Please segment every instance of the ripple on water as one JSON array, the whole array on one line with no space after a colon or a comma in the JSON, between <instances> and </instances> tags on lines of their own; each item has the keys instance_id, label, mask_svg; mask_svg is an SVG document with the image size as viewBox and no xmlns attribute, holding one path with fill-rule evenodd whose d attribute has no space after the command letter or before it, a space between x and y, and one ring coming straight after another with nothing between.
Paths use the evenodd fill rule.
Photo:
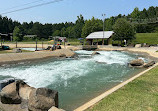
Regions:
<instances>
[{"instance_id":1,"label":"ripple on water","mask_svg":"<svg viewBox=\"0 0 158 111\"><path fill-rule=\"evenodd\" d=\"M53 61L51 59L37 64L23 64L19 65L16 67L0 68L0 78L6 77L14 77L18 79L22 79L30 85L34 87L46 87L60 91L59 92L59 99L60 107L66 110L71 110L82 104L95 96L100 92L110 87L112 87L112 84L123 82L127 76L132 75L134 71L138 70L136 69L127 67L127 63L131 60L137 58L137 55L133 55L125 52L111 51L97 51L101 54L99 55L92 56L90 55L94 52L92 51L81 51L83 50L75 52L79 54L79 58L75 59L64 59Z\"/></svg>"}]
</instances>

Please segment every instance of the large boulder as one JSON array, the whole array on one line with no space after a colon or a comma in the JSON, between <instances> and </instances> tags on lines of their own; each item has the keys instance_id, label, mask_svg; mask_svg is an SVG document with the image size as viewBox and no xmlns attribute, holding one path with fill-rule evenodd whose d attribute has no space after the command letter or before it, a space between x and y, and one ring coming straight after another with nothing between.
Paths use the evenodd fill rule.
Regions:
<instances>
[{"instance_id":1,"label":"large boulder","mask_svg":"<svg viewBox=\"0 0 158 111\"><path fill-rule=\"evenodd\" d=\"M140 66L144 65L144 61L141 59L137 59L132 61L129 63L131 66Z\"/></svg>"},{"instance_id":2,"label":"large boulder","mask_svg":"<svg viewBox=\"0 0 158 111\"><path fill-rule=\"evenodd\" d=\"M56 46L57 49L61 49L61 46L59 45Z\"/></svg>"},{"instance_id":3,"label":"large boulder","mask_svg":"<svg viewBox=\"0 0 158 111\"><path fill-rule=\"evenodd\" d=\"M49 46L45 49L47 50L51 50L51 48L53 47Z\"/></svg>"},{"instance_id":4,"label":"large boulder","mask_svg":"<svg viewBox=\"0 0 158 111\"><path fill-rule=\"evenodd\" d=\"M21 84L19 86L19 96L20 96L22 100L28 100L29 98L29 96L32 90L36 89L32 87L31 87L25 83Z\"/></svg>"},{"instance_id":5,"label":"large boulder","mask_svg":"<svg viewBox=\"0 0 158 111\"><path fill-rule=\"evenodd\" d=\"M21 104L22 100L28 100L29 98L29 96L30 92L35 88L33 88L28 85L23 81L22 80L18 80L6 86L1 90L0 94L1 98L1 102L4 104Z\"/></svg>"},{"instance_id":6,"label":"large boulder","mask_svg":"<svg viewBox=\"0 0 158 111\"><path fill-rule=\"evenodd\" d=\"M64 111L66 110L60 109L59 109L53 106L54 107L52 107L47 111Z\"/></svg>"},{"instance_id":7,"label":"large boulder","mask_svg":"<svg viewBox=\"0 0 158 111\"><path fill-rule=\"evenodd\" d=\"M1 80L0 83L0 91L6 86L16 81L15 80L14 78L7 78L9 79Z\"/></svg>"},{"instance_id":8,"label":"large boulder","mask_svg":"<svg viewBox=\"0 0 158 111\"><path fill-rule=\"evenodd\" d=\"M97 52L93 52L92 55L99 55L101 53Z\"/></svg>"},{"instance_id":9,"label":"large boulder","mask_svg":"<svg viewBox=\"0 0 158 111\"><path fill-rule=\"evenodd\" d=\"M151 61L147 63L143 66L146 68L153 66L155 63L155 61Z\"/></svg>"},{"instance_id":10,"label":"large boulder","mask_svg":"<svg viewBox=\"0 0 158 111\"><path fill-rule=\"evenodd\" d=\"M14 82L8 85L1 90L0 94L1 98L1 102L4 104L20 104L21 103L21 99L19 95L19 87L22 82L23 81L17 81L15 82Z\"/></svg>"},{"instance_id":11,"label":"large boulder","mask_svg":"<svg viewBox=\"0 0 158 111\"><path fill-rule=\"evenodd\" d=\"M58 92L56 91L45 88L40 88L32 90L29 97L28 108L29 111L47 111L53 106L58 107Z\"/></svg>"},{"instance_id":12,"label":"large boulder","mask_svg":"<svg viewBox=\"0 0 158 111\"><path fill-rule=\"evenodd\" d=\"M66 55L65 54L61 54L61 55L58 56L60 57L66 57Z\"/></svg>"},{"instance_id":13,"label":"large boulder","mask_svg":"<svg viewBox=\"0 0 158 111\"><path fill-rule=\"evenodd\" d=\"M137 44L136 43L135 48L140 48L141 46L141 44Z\"/></svg>"},{"instance_id":14,"label":"large boulder","mask_svg":"<svg viewBox=\"0 0 158 111\"><path fill-rule=\"evenodd\" d=\"M14 51L12 52L17 53L22 53L22 50L20 48L16 48L12 50Z\"/></svg>"},{"instance_id":15,"label":"large boulder","mask_svg":"<svg viewBox=\"0 0 158 111\"><path fill-rule=\"evenodd\" d=\"M60 49L62 50L57 50L54 52L55 56L60 57L65 57L70 58L69 57L71 58L72 56L72 58L77 56L78 55L74 52L68 49ZM67 56L65 56L65 55L66 55Z\"/></svg>"}]
</instances>

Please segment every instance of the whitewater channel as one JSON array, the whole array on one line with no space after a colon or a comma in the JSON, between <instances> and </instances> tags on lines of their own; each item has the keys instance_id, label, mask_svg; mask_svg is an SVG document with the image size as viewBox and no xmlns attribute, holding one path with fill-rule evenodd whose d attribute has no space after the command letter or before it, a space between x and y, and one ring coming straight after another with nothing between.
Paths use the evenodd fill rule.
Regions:
<instances>
[{"instance_id":1,"label":"whitewater channel","mask_svg":"<svg viewBox=\"0 0 158 111\"><path fill-rule=\"evenodd\" d=\"M79 56L76 58L53 58L37 62L27 63L21 63L17 65L10 65L12 66L7 65L3 67L0 67L0 80L3 80L7 78L13 77L17 79L21 79L28 83L30 85L37 88L42 87L46 87L51 89L56 90L59 92L59 107L67 111L67 110L70 111L76 108L92 99L102 93L120 83L124 81L133 76L142 70L143 69L135 68L129 68L127 64L132 60L135 59L140 58L146 61L147 61L147 59L137 54L133 54L128 52L112 51L97 51L101 54L92 56L90 55L94 52L92 51L86 51L81 50L76 52Z\"/></svg>"}]
</instances>

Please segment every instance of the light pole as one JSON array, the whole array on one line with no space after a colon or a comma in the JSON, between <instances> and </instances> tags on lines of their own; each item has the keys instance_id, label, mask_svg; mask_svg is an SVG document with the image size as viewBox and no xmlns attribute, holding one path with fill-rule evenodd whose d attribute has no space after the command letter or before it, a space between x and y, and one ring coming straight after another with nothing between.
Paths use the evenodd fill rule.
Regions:
<instances>
[{"instance_id":1,"label":"light pole","mask_svg":"<svg viewBox=\"0 0 158 111\"><path fill-rule=\"evenodd\" d=\"M2 37L0 32L0 34L1 44L1 49L2 47Z\"/></svg>"},{"instance_id":2,"label":"light pole","mask_svg":"<svg viewBox=\"0 0 158 111\"><path fill-rule=\"evenodd\" d=\"M44 49L43 46L43 39L42 42L42 51Z\"/></svg>"},{"instance_id":3,"label":"light pole","mask_svg":"<svg viewBox=\"0 0 158 111\"><path fill-rule=\"evenodd\" d=\"M36 50L34 51L37 51L37 37L36 40Z\"/></svg>"},{"instance_id":4,"label":"light pole","mask_svg":"<svg viewBox=\"0 0 158 111\"><path fill-rule=\"evenodd\" d=\"M102 45L104 45L104 27L105 15L107 14L102 14L103 18L103 38Z\"/></svg>"}]
</instances>

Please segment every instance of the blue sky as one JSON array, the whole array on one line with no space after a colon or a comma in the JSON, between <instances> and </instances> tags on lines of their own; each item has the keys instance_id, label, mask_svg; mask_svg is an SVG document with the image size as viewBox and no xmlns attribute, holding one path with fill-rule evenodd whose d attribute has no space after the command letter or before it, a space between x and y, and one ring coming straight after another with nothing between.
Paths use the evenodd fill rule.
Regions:
<instances>
[{"instance_id":1,"label":"blue sky","mask_svg":"<svg viewBox=\"0 0 158 111\"><path fill-rule=\"evenodd\" d=\"M67 22L65 21L71 22L75 22L75 19L76 21L78 15L82 14L85 18L86 19L91 19L93 15L96 18L102 18L102 13L104 13L106 14L106 18L108 17L115 16L119 14L127 14L132 12L135 7L138 7L141 11L143 8L147 8L151 6L158 6L158 0L65 0L60 2L47 5L26 10L21 11L13 13L7 14L2 15L2 16L6 16L13 19L13 20L17 20L20 22L28 22L32 21L36 22L37 21L43 23L54 23ZM22 6L22 3L23 4L29 3L37 0L2 0L0 4L0 14L4 12L5 12L34 5L34 4L26 6ZM41 0L43 1L38 0L41 1L39 3L52 1L54 0ZM13 9L9 9L9 8L17 6L18 8ZM18 7L19 6L21 6L22 7Z\"/></svg>"}]
</instances>

